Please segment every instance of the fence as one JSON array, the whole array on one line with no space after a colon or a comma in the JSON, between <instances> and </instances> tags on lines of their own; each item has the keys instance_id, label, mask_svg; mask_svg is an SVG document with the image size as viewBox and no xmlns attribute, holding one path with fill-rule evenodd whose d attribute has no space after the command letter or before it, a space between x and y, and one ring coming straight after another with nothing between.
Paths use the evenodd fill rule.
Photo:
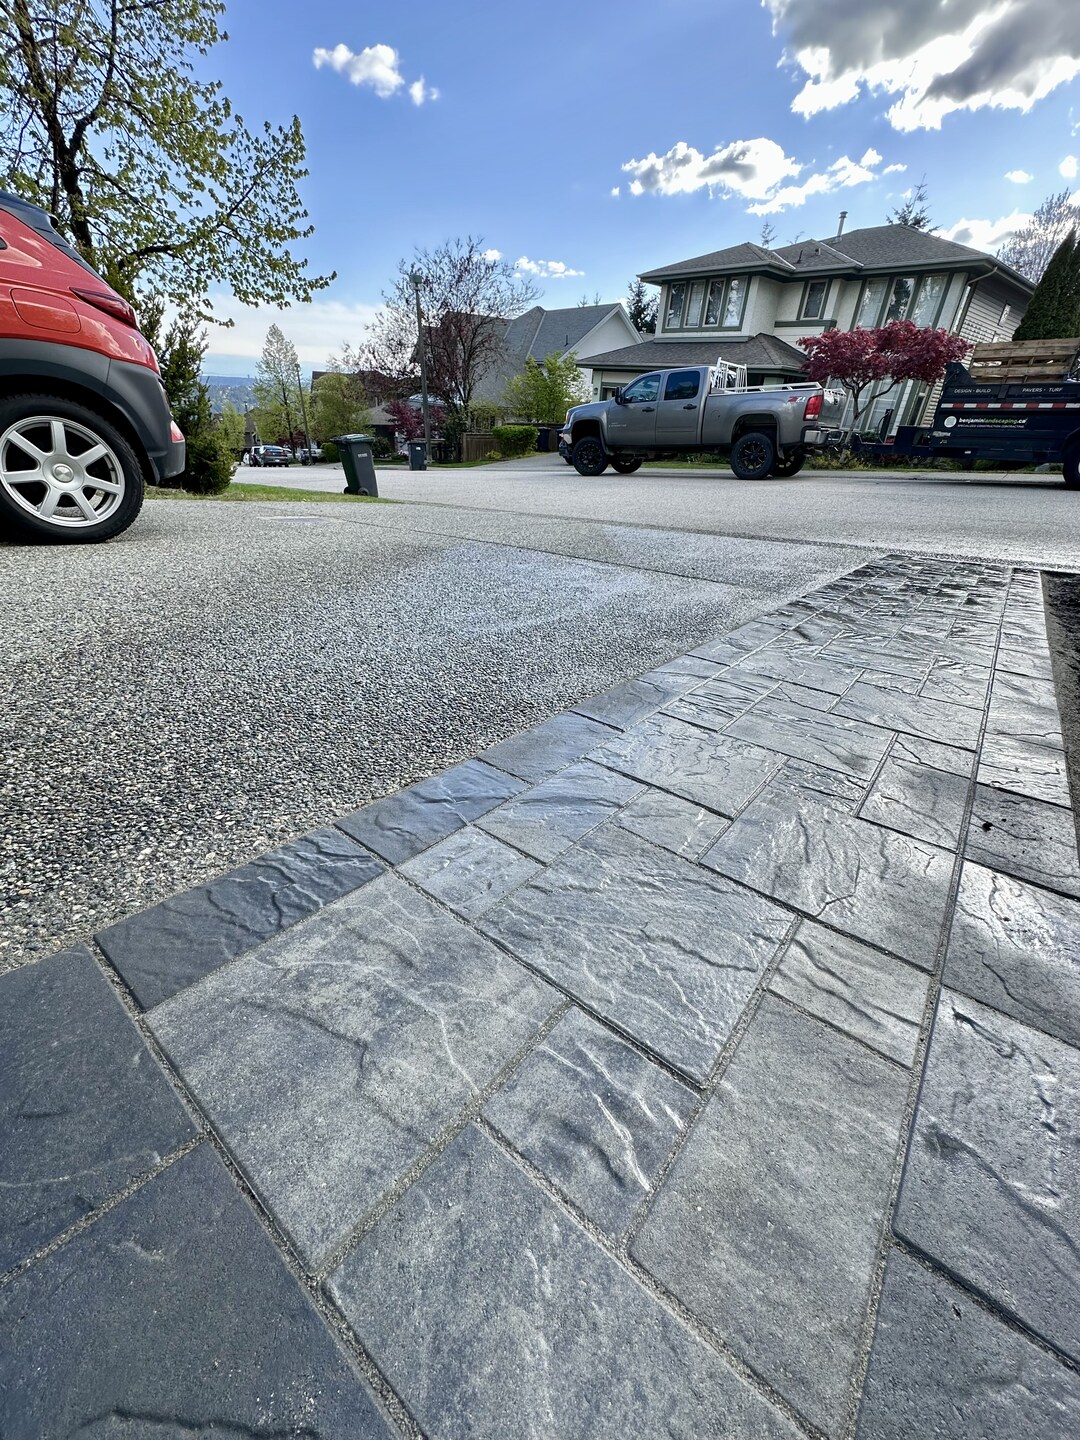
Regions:
<instances>
[{"instance_id":1,"label":"fence","mask_svg":"<svg viewBox=\"0 0 1080 1440\"><path fill-rule=\"evenodd\" d=\"M461 437L461 458L463 462L468 462L480 460L491 453L497 448L494 436L490 433L478 432L466 432Z\"/></svg>"}]
</instances>

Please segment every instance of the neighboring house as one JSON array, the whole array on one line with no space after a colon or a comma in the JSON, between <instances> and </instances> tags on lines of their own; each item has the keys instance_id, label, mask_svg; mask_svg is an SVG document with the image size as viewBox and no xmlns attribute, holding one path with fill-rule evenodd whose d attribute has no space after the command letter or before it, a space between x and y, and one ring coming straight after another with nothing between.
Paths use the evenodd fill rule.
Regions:
<instances>
[{"instance_id":1,"label":"neighboring house","mask_svg":"<svg viewBox=\"0 0 1080 1440\"><path fill-rule=\"evenodd\" d=\"M541 364L552 352L562 357L574 353L589 382L589 357L602 352L633 347L642 343L642 338L634 328L623 305L610 303L551 310L536 306L507 323L500 361L489 370L480 383L475 399L483 403L501 404L507 381L524 370L526 359L531 357Z\"/></svg>"},{"instance_id":2,"label":"neighboring house","mask_svg":"<svg viewBox=\"0 0 1080 1440\"><path fill-rule=\"evenodd\" d=\"M798 378L806 356L794 343L800 337L835 328L872 327L897 318L945 328L975 342L1010 338L1024 313L1034 286L994 257L899 223L841 233L827 240L808 240L771 250L749 242L642 273L640 279L661 287L657 333L643 344L590 355L588 362L594 398L609 398L620 385L650 369L715 363L718 358L746 366L749 384L784 383ZM900 423L919 423L937 395L913 381L876 399L862 424L891 434Z\"/></svg>"}]
</instances>

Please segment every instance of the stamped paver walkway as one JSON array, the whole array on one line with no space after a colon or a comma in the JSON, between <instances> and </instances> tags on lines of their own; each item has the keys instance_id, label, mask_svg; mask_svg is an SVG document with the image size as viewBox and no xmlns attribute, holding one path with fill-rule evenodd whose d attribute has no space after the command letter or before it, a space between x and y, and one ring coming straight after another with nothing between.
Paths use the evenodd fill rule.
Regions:
<instances>
[{"instance_id":1,"label":"stamped paver walkway","mask_svg":"<svg viewBox=\"0 0 1080 1440\"><path fill-rule=\"evenodd\" d=\"M0 1436L7 1440L426 1436L598 1440L657 1437L1057 1440L1080 1434L1080 867L1038 575L988 563L886 557L411 789L389 796L224 878L110 927L89 944L0 977Z\"/></svg>"}]
</instances>

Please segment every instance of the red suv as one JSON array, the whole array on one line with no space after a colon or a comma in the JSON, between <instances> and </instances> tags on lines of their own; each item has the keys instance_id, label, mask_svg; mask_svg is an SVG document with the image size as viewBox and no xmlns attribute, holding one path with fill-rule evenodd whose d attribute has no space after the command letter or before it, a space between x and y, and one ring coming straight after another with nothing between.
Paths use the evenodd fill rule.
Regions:
<instances>
[{"instance_id":1,"label":"red suv","mask_svg":"<svg viewBox=\"0 0 1080 1440\"><path fill-rule=\"evenodd\" d=\"M0 526L22 540L100 541L122 532L134 521L142 505L145 485L182 473L185 463L185 439L172 419L153 349L139 331L133 308L98 276L56 230L44 210L0 189Z\"/></svg>"}]
</instances>

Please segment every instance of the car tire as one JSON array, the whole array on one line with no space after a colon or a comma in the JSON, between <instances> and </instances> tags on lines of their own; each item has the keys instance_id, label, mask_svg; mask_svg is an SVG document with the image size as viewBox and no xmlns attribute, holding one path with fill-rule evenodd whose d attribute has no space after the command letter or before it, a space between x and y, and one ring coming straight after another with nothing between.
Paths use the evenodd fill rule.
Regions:
<instances>
[{"instance_id":1,"label":"car tire","mask_svg":"<svg viewBox=\"0 0 1080 1440\"><path fill-rule=\"evenodd\" d=\"M134 522L143 504L146 486L143 466L131 444L115 426L91 408L54 394L38 392L13 395L0 400L0 526L20 540L50 543L96 543L116 537Z\"/></svg>"},{"instance_id":2,"label":"car tire","mask_svg":"<svg viewBox=\"0 0 1080 1440\"><path fill-rule=\"evenodd\" d=\"M1063 476L1065 487L1071 489L1080 489L1080 443L1069 448L1063 455Z\"/></svg>"},{"instance_id":3,"label":"car tire","mask_svg":"<svg viewBox=\"0 0 1080 1440\"><path fill-rule=\"evenodd\" d=\"M585 477L596 477L603 473L609 464L609 459L598 436L585 436L573 445L572 456L572 464L579 474Z\"/></svg>"},{"instance_id":4,"label":"car tire","mask_svg":"<svg viewBox=\"0 0 1080 1440\"><path fill-rule=\"evenodd\" d=\"M783 460L777 459L769 472L770 477L781 478L789 478L799 473L805 464L806 456L804 452L798 451L788 454Z\"/></svg>"},{"instance_id":5,"label":"car tire","mask_svg":"<svg viewBox=\"0 0 1080 1440\"><path fill-rule=\"evenodd\" d=\"M612 468L618 473L622 475L628 475L637 471L643 462L641 458L624 458L614 457L611 461Z\"/></svg>"},{"instance_id":6,"label":"car tire","mask_svg":"<svg viewBox=\"0 0 1080 1440\"><path fill-rule=\"evenodd\" d=\"M748 432L740 437L733 446L729 461L731 470L740 479L760 479L768 476L776 462L776 450L771 437L762 432Z\"/></svg>"}]
</instances>

